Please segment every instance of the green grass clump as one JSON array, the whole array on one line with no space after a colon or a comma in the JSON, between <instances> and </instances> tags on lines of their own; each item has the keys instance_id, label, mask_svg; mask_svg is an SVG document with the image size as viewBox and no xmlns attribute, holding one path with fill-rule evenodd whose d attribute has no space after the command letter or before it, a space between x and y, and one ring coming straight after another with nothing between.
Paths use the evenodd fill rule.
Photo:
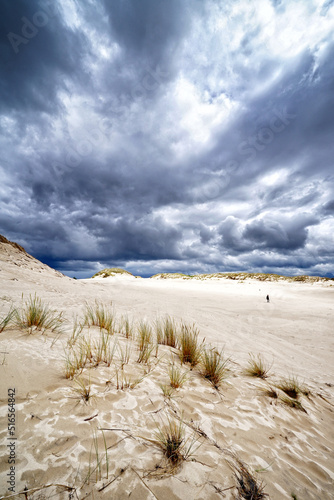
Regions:
<instances>
[{"instance_id":1,"label":"green grass clump","mask_svg":"<svg viewBox=\"0 0 334 500\"><path fill-rule=\"evenodd\" d=\"M130 321L128 316L126 315L127 316L122 317L121 327L120 329L123 335L128 339L132 339L133 337L133 323Z\"/></svg>"},{"instance_id":2,"label":"green grass clump","mask_svg":"<svg viewBox=\"0 0 334 500\"><path fill-rule=\"evenodd\" d=\"M21 310L15 310L16 324L21 328L25 328L30 329L30 334L34 326L37 330L42 330L60 331L63 322L62 317L62 313L57 313L51 310L48 305L43 304L42 300L34 294L34 297L30 296L28 300L22 305Z\"/></svg>"},{"instance_id":3,"label":"green grass clump","mask_svg":"<svg viewBox=\"0 0 334 500\"><path fill-rule=\"evenodd\" d=\"M150 357L152 353L154 348L153 341L153 336L152 329L148 323L142 321L139 326L138 331L137 341L138 345L139 353L137 361L139 363L148 363Z\"/></svg>"},{"instance_id":4,"label":"green grass clump","mask_svg":"<svg viewBox=\"0 0 334 500\"><path fill-rule=\"evenodd\" d=\"M72 332L72 334L68 341L67 340L67 344L69 347L73 347L76 343L80 337L81 334L84 327L84 323L78 322L77 316L74 321Z\"/></svg>"},{"instance_id":5,"label":"green grass clump","mask_svg":"<svg viewBox=\"0 0 334 500\"><path fill-rule=\"evenodd\" d=\"M163 394L164 398L170 399L174 393L174 388L170 385L164 384L160 384L160 387Z\"/></svg>"},{"instance_id":6,"label":"green grass clump","mask_svg":"<svg viewBox=\"0 0 334 500\"><path fill-rule=\"evenodd\" d=\"M247 368L244 370L245 374L249 376L258 377L262 379L266 379L269 376L268 373L271 367L265 364L260 354L256 358L254 355L250 354L250 359L249 359Z\"/></svg>"},{"instance_id":7,"label":"green grass clump","mask_svg":"<svg viewBox=\"0 0 334 500\"><path fill-rule=\"evenodd\" d=\"M85 317L84 324L88 326L88 327L92 326L96 326L101 329L105 329L109 334L114 334L115 330L115 318L113 313L108 310L105 305L95 302L94 306L87 304L86 305Z\"/></svg>"},{"instance_id":8,"label":"green grass clump","mask_svg":"<svg viewBox=\"0 0 334 500\"><path fill-rule=\"evenodd\" d=\"M167 345L175 348L177 345L177 327L174 320L168 316L163 320L162 325L159 321L156 323L157 339L158 344Z\"/></svg>"},{"instance_id":9,"label":"green grass clump","mask_svg":"<svg viewBox=\"0 0 334 500\"><path fill-rule=\"evenodd\" d=\"M131 345L127 344L126 344L124 348L124 349L120 346L122 345L118 345L118 349L119 359L121 365L121 369L125 368L124 367L124 365L128 364L130 359L131 353Z\"/></svg>"},{"instance_id":10,"label":"green grass clump","mask_svg":"<svg viewBox=\"0 0 334 500\"><path fill-rule=\"evenodd\" d=\"M179 356L182 363L190 363L191 367L196 366L200 362L202 349L202 345L200 345L198 340L199 332L195 325L188 325L182 324L181 328L181 332L179 336Z\"/></svg>"},{"instance_id":11,"label":"green grass clump","mask_svg":"<svg viewBox=\"0 0 334 500\"><path fill-rule=\"evenodd\" d=\"M0 318L0 333L9 325L13 318L15 314L15 309L14 309L11 307L8 313L4 316Z\"/></svg>"},{"instance_id":12,"label":"green grass clump","mask_svg":"<svg viewBox=\"0 0 334 500\"><path fill-rule=\"evenodd\" d=\"M276 386L288 396L293 399L297 399L303 391L296 377L289 377L288 379L284 379Z\"/></svg>"},{"instance_id":13,"label":"green grass clump","mask_svg":"<svg viewBox=\"0 0 334 500\"><path fill-rule=\"evenodd\" d=\"M87 403L91 399L92 395L90 380L89 380L87 384L82 377L75 379L75 383L77 384L77 387L74 387L73 390L77 395L78 393L79 399L81 399Z\"/></svg>"},{"instance_id":14,"label":"green grass clump","mask_svg":"<svg viewBox=\"0 0 334 500\"><path fill-rule=\"evenodd\" d=\"M169 368L169 372L168 370L170 381L170 386L175 389L182 387L187 377L187 373L182 372L182 370L173 363L172 363Z\"/></svg>"},{"instance_id":15,"label":"green grass clump","mask_svg":"<svg viewBox=\"0 0 334 500\"><path fill-rule=\"evenodd\" d=\"M165 456L173 467L178 465L189 457L195 451L194 446L198 442L198 438L194 434L192 438L186 438L185 433L185 425L182 419L177 421L174 417L167 416L167 422L162 424L155 433L155 440L151 440L161 448Z\"/></svg>"},{"instance_id":16,"label":"green grass clump","mask_svg":"<svg viewBox=\"0 0 334 500\"><path fill-rule=\"evenodd\" d=\"M215 388L218 389L221 383L227 376L229 359L224 358L222 350L220 352L215 348L208 348L203 350L201 361L201 373L204 378L210 381Z\"/></svg>"},{"instance_id":17,"label":"green grass clump","mask_svg":"<svg viewBox=\"0 0 334 500\"><path fill-rule=\"evenodd\" d=\"M141 377L136 377L138 378L134 379L124 373L123 369L120 370L116 369L116 389L118 390L133 389L144 379L145 375Z\"/></svg>"}]
</instances>

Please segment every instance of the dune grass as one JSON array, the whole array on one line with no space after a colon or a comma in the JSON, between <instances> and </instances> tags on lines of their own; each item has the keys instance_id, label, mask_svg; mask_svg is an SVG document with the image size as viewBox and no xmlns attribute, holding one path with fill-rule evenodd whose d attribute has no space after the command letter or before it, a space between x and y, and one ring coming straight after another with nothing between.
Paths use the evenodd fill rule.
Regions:
<instances>
[{"instance_id":1,"label":"dune grass","mask_svg":"<svg viewBox=\"0 0 334 500\"><path fill-rule=\"evenodd\" d=\"M263 379L264 379L268 378L270 369L271 367L266 364L262 358L262 357L259 353L256 357L252 354L249 354L250 358L248 361L248 366L245 368L244 373L248 376L257 377Z\"/></svg>"},{"instance_id":2,"label":"dune grass","mask_svg":"<svg viewBox=\"0 0 334 500\"><path fill-rule=\"evenodd\" d=\"M132 339L133 337L133 330L134 330L133 326L133 322L130 321L128 316L127 315L121 318L121 325L120 329L122 334L128 339Z\"/></svg>"},{"instance_id":3,"label":"dune grass","mask_svg":"<svg viewBox=\"0 0 334 500\"><path fill-rule=\"evenodd\" d=\"M67 343L69 347L73 347L79 339L84 327L84 323L79 322L77 317L75 317L71 336L68 340Z\"/></svg>"},{"instance_id":4,"label":"dune grass","mask_svg":"<svg viewBox=\"0 0 334 500\"><path fill-rule=\"evenodd\" d=\"M170 382L170 386L175 389L180 388L182 387L187 378L187 373L183 372L180 368L173 363L171 363L169 367L168 374L169 374Z\"/></svg>"},{"instance_id":5,"label":"dune grass","mask_svg":"<svg viewBox=\"0 0 334 500\"><path fill-rule=\"evenodd\" d=\"M107 306L96 301L94 305L86 304L85 317L84 324L88 326L96 326L107 331L110 335L115 333L115 316L113 312L107 309Z\"/></svg>"},{"instance_id":6,"label":"dune grass","mask_svg":"<svg viewBox=\"0 0 334 500\"><path fill-rule=\"evenodd\" d=\"M134 379L131 377L125 374L123 369L120 370L116 368L116 374L115 372L116 380L116 389L118 390L133 389L144 379L145 375L141 376L143 377L138 377Z\"/></svg>"},{"instance_id":7,"label":"dune grass","mask_svg":"<svg viewBox=\"0 0 334 500\"><path fill-rule=\"evenodd\" d=\"M79 399L84 401L86 404L92 397L92 393L90 380L86 383L83 377L79 377L73 381L76 383L77 387L73 387L73 391L77 394L78 394Z\"/></svg>"},{"instance_id":8,"label":"dune grass","mask_svg":"<svg viewBox=\"0 0 334 500\"><path fill-rule=\"evenodd\" d=\"M185 431L185 424L182 419L178 420L171 416L167 415L166 422L161 424L155 432L155 440L151 440L162 449L164 455L173 467L178 466L183 461L188 459L198 448L200 444L195 448L196 443L198 442L198 438L195 434L190 438L186 438Z\"/></svg>"},{"instance_id":9,"label":"dune grass","mask_svg":"<svg viewBox=\"0 0 334 500\"><path fill-rule=\"evenodd\" d=\"M273 387L269 386L265 387L260 389L260 390L265 396L275 399L279 398L278 397L278 393Z\"/></svg>"},{"instance_id":10,"label":"dune grass","mask_svg":"<svg viewBox=\"0 0 334 500\"><path fill-rule=\"evenodd\" d=\"M154 349L153 340L153 335L151 326L146 322L142 321L139 325L137 339L139 353L137 361L139 363L148 363L151 355Z\"/></svg>"},{"instance_id":11,"label":"dune grass","mask_svg":"<svg viewBox=\"0 0 334 500\"><path fill-rule=\"evenodd\" d=\"M100 451L97 434L95 430L93 433L93 440L90 451L89 462L89 469L85 481L88 484L90 484L91 477L95 474L95 482L101 481L103 479L109 479L109 464L108 449L104 433L102 430L103 445L103 449L100 453ZM93 468L93 463L95 465Z\"/></svg>"},{"instance_id":12,"label":"dune grass","mask_svg":"<svg viewBox=\"0 0 334 500\"><path fill-rule=\"evenodd\" d=\"M101 329L99 339L93 344L93 348L87 343L87 357L91 357L92 362L97 366L102 362L109 366L110 366L113 359L117 343L115 340L112 347L110 343L111 341L111 336L109 331L105 331Z\"/></svg>"},{"instance_id":13,"label":"dune grass","mask_svg":"<svg viewBox=\"0 0 334 500\"><path fill-rule=\"evenodd\" d=\"M110 367L114 357L117 345L117 341L111 342L111 335L102 329L98 338L93 342L90 336L80 336L79 340L77 339L74 345L67 343L68 348L65 351L65 362L64 373L66 378L73 379L75 375L80 374L86 368L98 367L103 362L106 366Z\"/></svg>"},{"instance_id":14,"label":"dune grass","mask_svg":"<svg viewBox=\"0 0 334 500\"><path fill-rule=\"evenodd\" d=\"M9 312L5 315L2 317L0 317L0 333L3 332L6 327L10 324L13 319L15 315L15 309L12 307L10 307Z\"/></svg>"},{"instance_id":15,"label":"dune grass","mask_svg":"<svg viewBox=\"0 0 334 500\"><path fill-rule=\"evenodd\" d=\"M227 377L229 360L228 358L224 358L223 351L219 351L215 348L205 348L202 353L201 360L201 374L205 379L209 380L216 389L218 389L223 380Z\"/></svg>"},{"instance_id":16,"label":"dune grass","mask_svg":"<svg viewBox=\"0 0 334 500\"><path fill-rule=\"evenodd\" d=\"M182 364L185 363L190 363L191 367L194 367L200 362L203 344L199 344L198 335L199 337L199 332L195 325L188 325L182 324L181 328L181 332L179 336L179 356Z\"/></svg>"},{"instance_id":17,"label":"dune grass","mask_svg":"<svg viewBox=\"0 0 334 500\"><path fill-rule=\"evenodd\" d=\"M163 395L165 399L170 399L174 393L174 388L169 384L160 384L159 386L161 389Z\"/></svg>"},{"instance_id":18,"label":"dune grass","mask_svg":"<svg viewBox=\"0 0 334 500\"><path fill-rule=\"evenodd\" d=\"M288 396L293 399L297 399L303 391L296 377L292 376L290 376L290 377L286 379L282 379L280 383L276 386Z\"/></svg>"},{"instance_id":19,"label":"dune grass","mask_svg":"<svg viewBox=\"0 0 334 500\"><path fill-rule=\"evenodd\" d=\"M119 360L121 365L121 369L125 368L124 367L124 365L128 364L130 359L131 353L131 346L130 344L126 344L124 348L120 347L122 346L118 344L118 348Z\"/></svg>"},{"instance_id":20,"label":"dune grass","mask_svg":"<svg viewBox=\"0 0 334 500\"><path fill-rule=\"evenodd\" d=\"M50 309L48 305L44 304L40 298L35 295L33 297L30 295L28 300L23 304L20 310L15 310L15 322L18 327L29 329L31 334L34 327L39 330L43 331L49 330L53 332L60 332L62 324L63 324L62 313L58 313Z\"/></svg>"},{"instance_id":21,"label":"dune grass","mask_svg":"<svg viewBox=\"0 0 334 500\"><path fill-rule=\"evenodd\" d=\"M168 316L162 320L162 323L158 320L156 323L156 332L157 340L158 344L166 345L172 347L177 347L177 327L175 321Z\"/></svg>"},{"instance_id":22,"label":"dune grass","mask_svg":"<svg viewBox=\"0 0 334 500\"><path fill-rule=\"evenodd\" d=\"M294 398L287 396L282 396L280 399L281 403L286 406L302 411L305 413L307 413L306 409L304 407L301 403L301 402Z\"/></svg>"},{"instance_id":23,"label":"dune grass","mask_svg":"<svg viewBox=\"0 0 334 500\"><path fill-rule=\"evenodd\" d=\"M237 500L261 500L268 496L264 491L264 486L249 469L240 459L234 457L235 462L232 467L234 469L234 473L237 483L237 491L238 493Z\"/></svg>"}]
</instances>

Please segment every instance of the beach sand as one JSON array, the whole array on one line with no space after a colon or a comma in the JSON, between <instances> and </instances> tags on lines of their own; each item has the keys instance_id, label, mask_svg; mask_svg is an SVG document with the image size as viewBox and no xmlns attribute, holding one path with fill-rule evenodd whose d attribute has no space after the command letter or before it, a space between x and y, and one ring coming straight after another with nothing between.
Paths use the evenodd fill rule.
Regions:
<instances>
[{"instance_id":1,"label":"beach sand","mask_svg":"<svg viewBox=\"0 0 334 500\"><path fill-rule=\"evenodd\" d=\"M240 459L264 486L264 492L272 499L329 500L334 498L334 289L333 282L308 283L262 282L255 280L234 281L226 279L194 280L147 279L122 276L84 280L70 279L42 264L21 250L6 243L0 243L0 320L9 310L11 304L20 309L25 301L35 294L64 317L62 333L35 330L31 333L12 325L0 333L0 495L9 496L9 443L13 442L8 432L8 389L15 389L15 488L15 493L29 489L29 499L55 498L124 499L237 499L235 467ZM205 344L224 351L224 356L229 359L229 373L218 390L201 376L199 366L192 369L185 363L181 368L188 375L183 387L174 391L171 398L164 397L160 385L169 384L168 370L171 362L181 367L177 349L160 345L157 354L154 348L148 364L137 363L138 351L135 340L127 339L121 331L121 317L127 315L137 329L141 320L153 323L169 314L178 323L195 323ZM71 349L68 344L75 319L83 321L86 303L93 305L96 300L113 310L116 318L116 334L110 339L116 350L110 366L103 363L82 370L81 379L91 385L92 396L87 403L77 394L78 383L65 377L65 359ZM189 457L173 469L155 442L155 432L168 417L182 420L188 442L198 439ZM283 392L277 389L278 398L267 397L261 389L274 386L286 377L294 377L310 392L299 397L300 409L283 404ZM250 353L257 357L259 353L271 368L266 380L245 375ZM123 370L128 381L143 378L132 388L117 389L116 370L121 378L121 353L127 350L131 350L130 359ZM80 334L94 344L100 336L99 328L91 327ZM108 468L104 448L108 448ZM73 488L71 497L65 487Z\"/></svg>"}]
</instances>

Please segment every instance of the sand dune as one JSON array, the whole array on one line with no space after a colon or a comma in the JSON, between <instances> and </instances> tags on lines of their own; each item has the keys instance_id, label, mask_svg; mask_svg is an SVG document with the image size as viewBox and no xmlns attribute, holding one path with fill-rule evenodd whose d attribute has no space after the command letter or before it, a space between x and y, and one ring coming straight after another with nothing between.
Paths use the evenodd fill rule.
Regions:
<instances>
[{"instance_id":1,"label":"sand dune","mask_svg":"<svg viewBox=\"0 0 334 500\"><path fill-rule=\"evenodd\" d=\"M234 468L238 456L264 485L264 491L272 499L333 500L334 482L334 348L333 344L334 288L331 283L313 283L263 282L247 279L242 282L219 278L204 281L176 279L146 279L121 277L87 280L73 280L45 266L20 249L1 241L0 246L0 321L12 304L19 309L24 301L35 294L64 316L62 333L23 330L12 324L0 334L1 407L0 413L0 495L9 496L8 485L8 388L15 388L16 420L15 493L29 489L29 499L46 498L70 498L65 486L72 489L73 498L140 499L238 499ZM171 398L164 397L160 385L169 385L168 371L171 361L180 366L177 349L162 345L153 350L148 364L137 363L138 351L136 341L125 338L120 317L127 315L137 328L142 319L153 325L156 318L167 315L189 324L195 322L205 343L224 350L225 357L230 358L228 376L218 390L200 375L200 370L185 364L180 368L188 375L183 387L174 391ZM73 332L74 319L83 320L85 305L95 300L113 309L116 317L116 332L109 343L116 348L110 366L103 362L82 371L81 378L91 389L93 396L86 402L77 394L78 383L65 377L65 359L71 349L68 342ZM199 446L189 458L173 470L159 447L153 442L156 430L168 416L183 420L188 444L195 435ZM302 408L292 408L283 404L283 392L277 389L278 398L270 398L261 390L289 376L294 377L310 392L299 397ZM250 353L261 354L271 368L267 380L246 376L244 372ZM117 369L120 387L122 378L121 361L127 347L131 350L129 362L123 366L123 379L134 384L133 388L117 388ZM97 343L101 334L97 327L84 327L80 337ZM97 462L94 435L98 446L101 469L95 470ZM106 465L104 436L108 452L108 470ZM53 486L33 492L48 484ZM270 294L270 304L264 299Z\"/></svg>"}]
</instances>

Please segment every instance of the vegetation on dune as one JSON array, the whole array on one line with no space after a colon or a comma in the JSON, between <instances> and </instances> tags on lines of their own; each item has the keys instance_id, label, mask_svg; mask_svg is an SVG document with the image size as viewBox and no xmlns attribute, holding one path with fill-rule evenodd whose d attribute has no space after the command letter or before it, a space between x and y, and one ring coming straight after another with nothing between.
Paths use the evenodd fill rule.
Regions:
<instances>
[{"instance_id":1,"label":"vegetation on dune","mask_svg":"<svg viewBox=\"0 0 334 500\"><path fill-rule=\"evenodd\" d=\"M277 386L278 388L291 398L296 399L299 397L302 392L302 389L297 379L297 378L292 376L287 379L283 379Z\"/></svg>"},{"instance_id":2,"label":"vegetation on dune","mask_svg":"<svg viewBox=\"0 0 334 500\"><path fill-rule=\"evenodd\" d=\"M139 352L137 362L146 364L149 360L154 348L153 339L153 335L151 327L147 322L142 321L139 326L137 340Z\"/></svg>"},{"instance_id":3,"label":"vegetation on dune","mask_svg":"<svg viewBox=\"0 0 334 500\"><path fill-rule=\"evenodd\" d=\"M161 321L159 320L156 321L156 329L157 343L163 345L167 345L175 348L177 345L177 327L175 321L168 316Z\"/></svg>"},{"instance_id":4,"label":"vegetation on dune","mask_svg":"<svg viewBox=\"0 0 334 500\"><path fill-rule=\"evenodd\" d=\"M208 439L207 444L213 443L194 421L196 410L195 404L191 409L191 419L184 421L181 402L188 391L182 388L186 380L190 390L197 388L203 393L208 386L203 378L207 380L218 390L230 371L230 359L226 358L223 352L199 340L199 331L195 324L177 326L175 320L168 316L152 325L146 321L139 322L135 332L134 326L126 314L118 323L112 308L96 301L93 305L86 304L82 322L76 317L66 340L64 375L69 381L75 398L81 405L93 402L99 396L95 389L101 382L101 372L105 386L103 398L111 391L132 390L151 374L152 352L160 344L164 345L163 354L154 367L165 364L165 372L158 373L158 380L151 377L146 393L154 392L149 413L158 413L168 407L171 413L165 414L155 430L149 435L152 439L144 438L162 451L167 472L176 473L183 462L193 455L199 445L198 436ZM17 325L32 328L56 330L62 322L61 315L51 311L36 295L29 298L19 312L11 308L8 314L0 319L0 333L14 317ZM299 384L297 378L290 377L271 385L258 380L262 393L276 401L270 401L275 407L281 404L307 413L300 400L310 392ZM228 460L233 470L235 484L227 489L236 489L236 498L259 500L267 497L263 485L245 463L234 454L229 454ZM102 435L94 435L89 457L89 469L86 479L86 483L108 479L109 467L113 466L108 454L114 443L108 447L102 430ZM260 355L251 355L244 373L250 376L266 380L270 368ZM108 429L117 432L126 432L126 437L136 438L127 430L117 427ZM165 386L158 383L161 376L168 376ZM227 456L228 452L215 443L217 449ZM93 392L90 376L95 371ZM184 363L189 363L188 370L184 369ZM84 419L90 421L95 415ZM106 487L100 484L101 491ZM104 370L98 371L102 364ZM248 383L244 377L243 384ZM162 392L153 391L160 388ZM117 396L122 396L118 391Z\"/></svg>"},{"instance_id":5,"label":"vegetation on dune","mask_svg":"<svg viewBox=\"0 0 334 500\"><path fill-rule=\"evenodd\" d=\"M7 314L3 316L0 317L0 333L10 324L15 315L15 309L12 307L11 306Z\"/></svg>"},{"instance_id":6,"label":"vegetation on dune","mask_svg":"<svg viewBox=\"0 0 334 500\"><path fill-rule=\"evenodd\" d=\"M303 282L312 283L319 282L334 281L334 278L330 278L315 276L299 275L301 276L286 276L270 273L259 273L237 272L219 272L217 273L188 275L181 273L160 273L152 276L149 278L172 279L182 279L187 280L191 279L198 280L220 279L221 278L239 281L243 281L247 279L253 279L259 281L280 282L278 281L297 282Z\"/></svg>"},{"instance_id":7,"label":"vegetation on dune","mask_svg":"<svg viewBox=\"0 0 334 500\"><path fill-rule=\"evenodd\" d=\"M249 376L257 377L262 379L266 379L269 375L268 374L270 370L271 367L266 364L263 360L260 354L256 358L253 354L249 354L250 358L248 361L248 366L245 368L244 373Z\"/></svg>"},{"instance_id":8,"label":"vegetation on dune","mask_svg":"<svg viewBox=\"0 0 334 500\"><path fill-rule=\"evenodd\" d=\"M223 351L219 351L215 348L205 348L202 353L201 360L201 373L204 378L210 381L215 388L218 389L221 383L227 376L228 370L229 359L223 357Z\"/></svg>"},{"instance_id":9,"label":"vegetation on dune","mask_svg":"<svg viewBox=\"0 0 334 500\"><path fill-rule=\"evenodd\" d=\"M33 327L39 330L50 330L54 332L60 332L63 321L62 317L62 313L58 313L50 309L48 305L44 304L40 298L35 295L33 297L29 295L29 299L22 305L21 309L14 312L16 325L22 328L28 328L31 334Z\"/></svg>"},{"instance_id":10,"label":"vegetation on dune","mask_svg":"<svg viewBox=\"0 0 334 500\"><path fill-rule=\"evenodd\" d=\"M179 336L179 356L182 363L190 363L191 367L195 367L200 362L203 344L200 344L198 339L199 333L198 328L194 325L188 325L182 324L181 328L181 332Z\"/></svg>"},{"instance_id":11,"label":"vegetation on dune","mask_svg":"<svg viewBox=\"0 0 334 500\"><path fill-rule=\"evenodd\" d=\"M128 271L125 270L120 268L106 268L102 270L93 275L92 278L99 277L106 278L110 276L114 276L116 274L122 274L132 276L134 275Z\"/></svg>"},{"instance_id":12,"label":"vegetation on dune","mask_svg":"<svg viewBox=\"0 0 334 500\"><path fill-rule=\"evenodd\" d=\"M115 316L113 312L108 309L106 305L101 304L96 301L94 306L87 304L86 305L84 324L88 326L97 326L101 329L105 329L108 333L113 334L115 330Z\"/></svg>"},{"instance_id":13,"label":"vegetation on dune","mask_svg":"<svg viewBox=\"0 0 334 500\"><path fill-rule=\"evenodd\" d=\"M187 373L182 371L179 367L178 367L174 363L170 364L168 372L170 380L170 386L175 389L180 388L182 387L187 378Z\"/></svg>"},{"instance_id":14,"label":"vegetation on dune","mask_svg":"<svg viewBox=\"0 0 334 500\"><path fill-rule=\"evenodd\" d=\"M237 482L237 491L238 493L237 500L261 500L268 496L264 491L264 487L263 483L258 480L254 473L252 473L247 465L234 455L232 455L234 460L233 463L229 462L230 466L234 470L234 474Z\"/></svg>"},{"instance_id":15,"label":"vegetation on dune","mask_svg":"<svg viewBox=\"0 0 334 500\"><path fill-rule=\"evenodd\" d=\"M161 448L165 456L173 467L177 466L183 461L188 459L198 448L200 444L195 448L196 443L198 443L198 439L195 434L192 437L186 438L185 429L185 424L182 418L178 420L168 415L166 417L166 422L164 422L160 425L155 433L155 440L149 440L151 441Z\"/></svg>"}]
</instances>

